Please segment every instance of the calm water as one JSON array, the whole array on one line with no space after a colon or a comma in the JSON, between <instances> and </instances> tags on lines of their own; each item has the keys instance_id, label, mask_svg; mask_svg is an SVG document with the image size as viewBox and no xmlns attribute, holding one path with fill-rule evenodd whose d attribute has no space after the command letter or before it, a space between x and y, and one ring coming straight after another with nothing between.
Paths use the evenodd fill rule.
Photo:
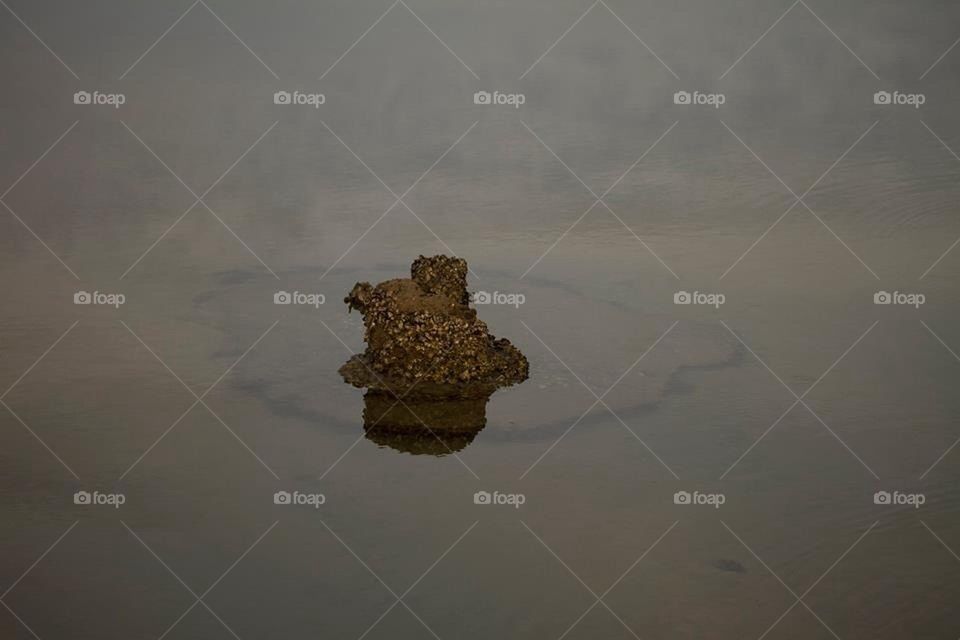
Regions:
<instances>
[{"instance_id":1,"label":"calm water","mask_svg":"<svg viewBox=\"0 0 960 640\"><path fill-rule=\"evenodd\" d=\"M948 2L798 3L734 2L626 3L548 2L231 2L181 3L9 1L0 10L0 194L9 211L0 211L0 435L0 638L632 638L956 638L960 633L960 446L958 287L960 212L959 46L937 61L959 36L960 7ZM524 304L478 307L494 334L510 338L531 360L531 379L491 397L483 429L445 455L409 454L411 440L364 437L362 392L342 383L336 368L363 346L361 318L339 302L354 283L404 276L417 254L454 253L470 261L472 291L524 294ZM324 294L320 307L273 304L280 290ZM873 104L875 91L923 94L923 106ZM523 106L473 104L476 91L523 94ZM73 304L77 291L125 295L123 306ZM325 95L321 106L273 104L276 91ZM123 106L73 104L77 91L124 95ZM722 106L673 104L677 91L724 95ZM277 491L324 495L322 506L273 504ZM477 491L522 494L522 506L474 504ZM123 506L73 504L77 491L123 495ZM878 291L924 295L920 306L873 304ZM722 306L673 304L680 291L723 295ZM874 504L878 490L922 506ZM682 491L722 505L674 504Z\"/></svg>"}]
</instances>

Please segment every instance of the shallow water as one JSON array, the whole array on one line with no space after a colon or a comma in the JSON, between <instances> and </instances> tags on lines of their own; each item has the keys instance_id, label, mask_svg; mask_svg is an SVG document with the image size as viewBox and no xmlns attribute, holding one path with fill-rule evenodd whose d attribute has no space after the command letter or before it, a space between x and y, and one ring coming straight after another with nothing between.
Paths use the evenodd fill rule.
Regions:
<instances>
[{"instance_id":1,"label":"shallow water","mask_svg":"<svg viewBox=\"0 0 960 640\"><path fill-rule=\"evenodd\" d=\"M957 39L958 7L946 2L826 4L744 2L608 3L496 3L386 3L208 2L196 5L137 63L137 59L191 6L144 2L42 3L11 0L0 11L0 72L8 89L0 99L0 268L0 434L0 638L421 638L750 638L957 637L960 633L960 477L957 300L960 174L959 47L935 62ZM355 282L404 276L417 254L456 253L471 264L471 290L523 294L524 304L478 307L493 334L511 339L531 360L530 380L492 395L483 428L454 455L412 455L364 433L362 392L343 383L336 369L363 346L361 318L339 302ZM72 104L73 92L94 90L125 95L123 107ZM674 105L674 91L723 92L723 106ZM925 94L923 107L872 104L874 91ZM478 90L525 94L522 107L473 104ZM273 304L278 290L324 294L320 307ZM325 94L323 106L275 105L280 90ZM72 303L79 291L125 294L120 308ZM73 504L77 490L124 495L123 506ZM877 291L924 294L922 306L873 304ZM324 494L321 506L273 504L277 491ZM673 304L679 291L724 294L721 306ZM922 496L922 506L874 504L876 491ZM522 504L474 504L478 491L523 495ZM722 504L674 504L683 490Z\"/></svg>"}]
</instances>

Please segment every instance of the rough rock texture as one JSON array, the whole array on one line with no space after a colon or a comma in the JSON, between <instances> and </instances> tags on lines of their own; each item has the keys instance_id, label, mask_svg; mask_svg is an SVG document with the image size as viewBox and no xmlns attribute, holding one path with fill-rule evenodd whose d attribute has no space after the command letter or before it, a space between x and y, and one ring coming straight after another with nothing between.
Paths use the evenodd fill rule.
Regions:
<instances>
[{"instance_id":1,"label":"rough rock texture","mask_svg":"<svg viewBox=\"0 0 960 640\"><path fill-rule=\"evenodd\" d=\"M358 310L363 314L367 350L347 362L340 370L345 379L355 386L388 393L397 397L424 398L453 398L488 397L496 388L521 382L528 377L529 367L527 360L508 340L494 338L469 304L469 295L466 288L467 264L464 260L445 256L420 257L411 265L411 279L392 279L374 286L366 282L357 283L345 299L349 308Z\"/></svg>"}]
</instances>

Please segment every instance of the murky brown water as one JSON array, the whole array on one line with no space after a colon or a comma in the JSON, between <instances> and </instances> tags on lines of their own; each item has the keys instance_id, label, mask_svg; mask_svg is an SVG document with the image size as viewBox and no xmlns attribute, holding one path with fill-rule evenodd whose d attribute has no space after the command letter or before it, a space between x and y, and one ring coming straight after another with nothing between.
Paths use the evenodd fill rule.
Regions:
<instances>
[{"instance_id":1,"label":"murky brown water","mask_svg":"<svg viewBox=\"0 0 960 640\"><path fill-rule=\"evenodd\" d=\"M598 3L537 62L591 4L575 2L469 3L390 3L208 2L196 5L139 61L190 3L104 2L93 4L9 0L0 10L0 198L10 209L0 211L0 432L0 638L15 638L445 638L954 638L960 635L960 537L959 358L957 285L960 189L959 48L938 59L959 37L957 7L947 2L854 4L746 2ZM362 393L342 382L336 370L362 343L362 324L339 301L355 282L401 276L417 254L455 253L469 260L473 291L523 295L523 303L479 306L493 334L510 338L531 360L531 379L490 398L484 428L446 454L429 444L364 434ZM276 91L325 94L322 106L273 104ZM77 91L124 94L123 106L73 104ZM523 106L473 104L477 91L524 94ZM724 94L722 106L673 104L677 91ZM126 296L120 307L73 304L77 291ZM275 305L277 291L325 295L324 305ZM873 104L876 91L925 96L923 106ZM78 491L123 495L122 506L73 504ZM873 304L880 291L924 295L922 306ZM676 293L723 294L723 304L674 304ZM876 491L922 506L874 504ZM710 503L675 505L675 493ZM276 491L306 504L274 504Z\"/></svg>"}]
</instances>

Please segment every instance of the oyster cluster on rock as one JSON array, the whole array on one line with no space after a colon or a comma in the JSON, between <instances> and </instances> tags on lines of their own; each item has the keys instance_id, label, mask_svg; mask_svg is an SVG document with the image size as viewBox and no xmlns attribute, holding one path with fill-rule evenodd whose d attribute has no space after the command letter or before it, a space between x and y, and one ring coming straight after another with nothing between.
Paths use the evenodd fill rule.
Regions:
<instances>
[{"instance_id":1,"label":"oyster cluster on rock","mask_svg":"<svg viewBox=\"0 0 960 640\"><path fill-rule=\"evenodd\" d=\"M388 280L374 286L366 282L357 283L344 300L349 309L362 312L365 329L366 351L352 357L339 371L349 384L366 389L364 421L369 436L392 434L419 439L431 434L430 448L440 438L456 433L456 443L461 449L485 425L485 403L496 389L525 381L529 374L529 363L521 352L507 340L495 338L471 306L467 286L467 263L463 259L439 255L431 257L420 256L411 266L411 277ZM463 442L464 434L470 434L469 440Z\"/></svg>"}]
</instances>

